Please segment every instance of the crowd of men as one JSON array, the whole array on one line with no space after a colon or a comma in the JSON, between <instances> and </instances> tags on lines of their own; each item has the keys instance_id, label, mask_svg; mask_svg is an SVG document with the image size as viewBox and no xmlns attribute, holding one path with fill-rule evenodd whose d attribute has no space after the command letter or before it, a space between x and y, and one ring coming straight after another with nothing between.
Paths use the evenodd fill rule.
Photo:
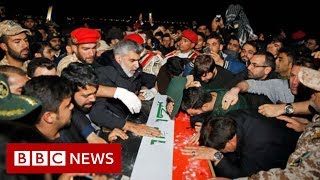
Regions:
<instances>
[{"instance_id":1,"label":"crowd of men","mask_svg":"<svg viewBox=\"0 0 320 180\"><path fill-rule=\"evenodd\" d=\"M153 99L157 94L168 95L173 101L167 107L174 120L176 113L182 111L190 116L190 122L196 132L190 139L190 144L182 149L183 154L190 156L190 160L205 159L212 161L216 176L233 179L318 179L320 174L320 103L319 40L317 36L298 33L293 36L277 34L269 38L248 35L244 40L235 29L229 29L225 26L223 18L213 18L210 29L205 23L195 27L167 27L154 24L152 19L145 23L138 21L135 25L124 30L115 26L103 33L91 27L76 27L70 32L63 32L51 24L46 27L39 26L31 16L20 23L10 20L0 21L0 45L3 55L0 65L0 134L2 153L7 142L88 143L111 143L117 139L127 140L129 132L139 136L160 137L161 133L158 129L145 125ZM19 176L6 174L5 162L1 162L0 180ZM73 177L81 174L60 174L60 179ZM1 159L5 159L5 154L1 153ZM40 179L49 175L39 175ZM95 178L104 178L102 174Z\"/></svg>"}]
</instances>

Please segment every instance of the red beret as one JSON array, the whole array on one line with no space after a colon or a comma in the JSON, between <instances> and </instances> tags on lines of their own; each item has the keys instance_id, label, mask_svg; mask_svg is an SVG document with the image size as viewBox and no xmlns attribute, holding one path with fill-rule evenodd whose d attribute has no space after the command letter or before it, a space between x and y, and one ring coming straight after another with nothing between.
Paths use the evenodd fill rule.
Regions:
<instances>
[{"instance_id":1,"label":"red beret","mask_svg":"<svg viewBox=\"0 0 320 180\"><path fill-rule=\"evenodd\" d=\"M299 40L305 37L306 35L306 33L300 30L298 31L297 31L293 33L292 34L292 39L295 40Z\"/></svg>"},{"instance_id":2,"label":"red beret","mask_svg":"<svg viewBox=\"0 0 320 180\"><path fill-rule=\"evenodd\" d=\"M144 44L144 40L142 36L140 34L134 33L135 34L130 34L125 36L124 39L128 39L134 41L139 44L141 45Z\"/></svg>"},{"instance_id":3,"label":"red beret","mask_svg":"<svg viewBox=\"0 0 320 180\"><path fill-rule=\"evenodd\" d=\"M182 37L184 37L191 41L193 43L197 43L198 39L198 36L194 31L190 30L184 30L182 33Z\"/></svg>"},{"instance_id":4,"label":"red beret","mask_svg":"<svg viewBox=\"0 0 320 180\"><path fill-rule=\"evenodd\" d=\"M73 42L73 43L77 44L92 43L97 43L100 39L100 33L96 30L88 28L77 28L71 32L71 38Z\"/></svg>"}]
</instances>

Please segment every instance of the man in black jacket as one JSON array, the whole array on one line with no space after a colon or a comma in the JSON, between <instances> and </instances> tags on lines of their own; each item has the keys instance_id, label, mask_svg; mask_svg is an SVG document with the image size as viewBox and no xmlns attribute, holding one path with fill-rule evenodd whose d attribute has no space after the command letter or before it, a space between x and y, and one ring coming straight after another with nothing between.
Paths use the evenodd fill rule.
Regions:
<instances>
[{"instance_id":1,"label":"man in black jacket","mask_svg":"<svg viewBox=\"0 0 320 180\"><path fill-rule=\"evenodd\" d=\"M299 134L292 130L286 127L285 123L276 119L267 118L254 111L248 110L238 110L229 113L226 117L210 117L203 125L200 134L200 144L205 146L197 147L187 147L182 151L186 154L195 156L191 159L208 159L212 161L214 165L215 173L219 176L231 178L234 178L246 176L253 174L261 170L268 170L275 167L284 168L289 156L294 150Z\"/></svg>"},{"instance_id":2,"label":"man in black jacket","mask_svg":"<svg viewBox=\"0 0 320 180\"><path fill-rule=\"evenodd\" d=\"M120 87L132 92L139 96L141 100L149 100L153 98L157 92L155 86L156 76L142 72L139 62L141 52L143 51L143 47L132 40L126 40L126 39L119 42L114 48L114 54L115 60L108 66L101 67L95 69L99 80L99 84L114 87ZM144 124L133 123L133 122L127 120L130 114L128 108L120 101L117 99L98 98L90 113L91 120L100 126L110 128L110 129L117 128L130 131L138 135L145 136L160 136L161 134L159 130L149 127ZM130 118L130 120L134 119Z\"/></svg>"},{"instance_id":3,"label":"man in black jacket","mask_svg":"<svg viewBox=\"0 0 320 180\"><path fill-rule=\"evenodd\" d=\"M74 107L72 111L72 115L71 126L67 128L64 128L61 132L63 138L61 140L64 142L74 143L75 142L102 143L111 142L119 137L122 139L126 139L127 135L119 129L115 129L107 136L100 137L95 133L100 132L101 135L105 135L99 127L92 123L88 115L90 111L92 106L96 100L96 96L99 86L97 77L92 67L89 65L77 62L73 62L67 67L62 71L61 77L67 79L73 91L72 100Z\"/></svg>"}]
</instances>

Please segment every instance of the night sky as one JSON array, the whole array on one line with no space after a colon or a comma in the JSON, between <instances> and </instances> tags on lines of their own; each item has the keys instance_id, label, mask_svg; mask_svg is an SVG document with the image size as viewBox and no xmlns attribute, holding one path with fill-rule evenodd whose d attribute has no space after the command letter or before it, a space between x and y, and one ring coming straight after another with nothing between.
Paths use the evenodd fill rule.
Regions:
<instances>
[{"instance_id":1,"label":"night sky","mask_svg":"<svg viewBox=\"0 0 320 180\"><path fill-rule=\"evenodd\" d=\"M240 3L243 7L252 27L260 31L263 29L277 29L284 27L293 31L300 29L308 31L319 32L316 28L316 22L310 23L313 20L319 19L318 9L311 0L304 0L299 3L292 2L290 5L287 1L281 3L287 5L280 5L280 0L224 0L204 1L196 1L193 3L187 3L186 1L158 0L116 0L111 6L111 1L95 0L81 0L86 3L79 4L79 0L30 0L26 1L16 0L0 0L5 3L8 14L21 14L46 15L48 4L53 5L53 19L59 19L68 16L130 16L137 17L139 12L143 12L146 14L151 11L155 19L164 19L173 17L189 21L194 20L201 21L209 25L211 21L216 14L220 14L224 15L230 3ZM67 5L63 3L73 4Z\"/></svg>"}]
</instances>

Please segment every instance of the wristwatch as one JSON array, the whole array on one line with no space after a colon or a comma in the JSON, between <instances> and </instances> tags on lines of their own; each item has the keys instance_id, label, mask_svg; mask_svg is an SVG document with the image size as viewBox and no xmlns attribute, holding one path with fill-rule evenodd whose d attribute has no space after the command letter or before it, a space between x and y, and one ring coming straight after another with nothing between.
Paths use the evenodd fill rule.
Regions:
<instances>
[{"instance_id":1,"label":"wristwatch","mask_svg":"<svg viewBox=\"0 0 320 180\"><path fill-rule=\"evenodd\" d=\"M223 158L223 154L220 152L218 151L214 153L213 156L213 161L216 162L214 161L219 161Z\"/></svg>"},{"instance_id":2,"label":"wristwatch","mask_svg":"<svg viewBox=\"0 0 320 180\"><path fill-rule=\"evenodd\" d=\"M288 105L287 103L284 109L286 114L293 114L294 113L294 109L292 105L293 104L288 103Z\"/></svg>"}]
</instances>

